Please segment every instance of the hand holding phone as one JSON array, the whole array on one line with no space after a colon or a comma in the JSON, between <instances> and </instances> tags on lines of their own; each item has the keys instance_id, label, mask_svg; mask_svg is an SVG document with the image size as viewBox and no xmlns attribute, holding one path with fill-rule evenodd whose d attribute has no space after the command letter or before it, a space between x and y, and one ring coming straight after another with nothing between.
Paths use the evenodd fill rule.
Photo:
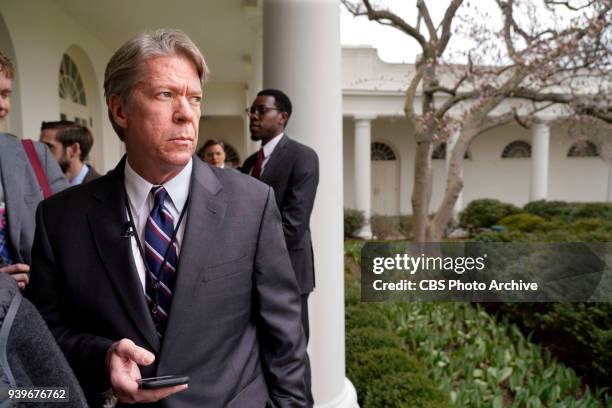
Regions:
<instances>
[{"instance_id":1,"label":"hand holding phone","mask_svg":"<svg viewBox=\"0 0 612 408\"><path fill-rule=\"evenodd\" d=\"M156 389L166 387L179 385L188 384L189 380L189 376L169 375L164 376L144 378L137 380L140 389Z\"/></svg>"},{"instance_id":2,"label":"hand holding phone","mask_svg":"<svg viewBox=\"0 0 612 408\"><path fill-rule=\"evenodd\" d=\"M112 389L114 394L120 402L127 403L150 403L158 401L178 392L185 391L188 387L186 380L178 385L169 385L179 380L171 380L167 379L160 383L159 379L153 382L158 388L149 387L145 389L142 383L141 375L139 366L146 366L151 364L155 359L155 355L144 348L137 346L131 339L123 339L112 344L107 353L107 359L106 363Z\"/></svg>"}]
</instances>

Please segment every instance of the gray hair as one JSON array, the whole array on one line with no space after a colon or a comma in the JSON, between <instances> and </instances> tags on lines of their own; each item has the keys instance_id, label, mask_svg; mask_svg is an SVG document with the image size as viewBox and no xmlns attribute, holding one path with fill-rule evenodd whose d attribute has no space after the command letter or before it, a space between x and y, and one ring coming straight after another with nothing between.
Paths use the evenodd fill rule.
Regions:
<instances>
[{"instance_id":1,"label":"gray hair","mask_svg":"<svg viewBox=\"0 0 612 408\"><path fill-rule=\"evenodd\" d=\"M189 37L183 31L176 29L159 29L152 32L145 32L124 43L112 56L105 70L104 88L107 105L111 95L118 95L124 103L129 103L130 98L136 84L144 79L145 74L144 69L144 62L150 58L168 56L183 56L190 60L195 65L200 81L205 82L208 76L208 68L202 53ZM122 141L124 140L123 129L116 124L109 109L108 114L113 127Z\"/></svg>"}]
</instances>

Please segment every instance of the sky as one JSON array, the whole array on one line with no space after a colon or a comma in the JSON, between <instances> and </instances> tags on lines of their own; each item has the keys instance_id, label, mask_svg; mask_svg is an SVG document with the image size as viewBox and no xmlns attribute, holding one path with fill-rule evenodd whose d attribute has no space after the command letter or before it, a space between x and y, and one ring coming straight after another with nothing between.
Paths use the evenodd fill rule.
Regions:
<instances>
[{"instance_id":1,"label":"sky","mask_svg":"<svg viewBox=\"0 0 612 408\"><path fill-rule=\"evenodd\" d=\"M362 17L354 18L343 5L341 8L341 41L342 45L371 45L378 49L379 55L382 60L386 62L413 62L417 52L419 52L417 43L406 35L391 27L383 26L377 23L369 21L366 17ZM409 1L385 0L386 4L403 17L409 15L413 5Z\"/></svg>"},{"instance_id":2,"label":"sky","mask_svg":"<svg viewBox=\"0 0 612 408\"><path fill-rule=\"evenodd\" d=\"M345 7L341 5L341 45L370 45L378 49L379 57L386 62L402 62L413 63L420 48L417 43L407 35L394 28L382 25L369 20L363 16L355 18L347 11ZM388 8L411 24L415 26L417 13L416 0L371 0L374 5ZM498 9L493 2L481 0L465 0L464 5L460 8L461 12L469 13L467 10L477 10L479 17L495 22L501 26L501 18L499 18ZM450 0L432 0L427 2L432 19L436 26L442 19ZM540 9L535 13L537 22L530 21L529 24L554 24L546 10L542 9L540 3L529 0L526 4ZM456 51L471 48L470 41L453 36L448 48ZM563 21L565 17L563 10L558 10L555 16ZM574 0L574 3L579 4L586 0Z\"/></svg>"}]
</instances>

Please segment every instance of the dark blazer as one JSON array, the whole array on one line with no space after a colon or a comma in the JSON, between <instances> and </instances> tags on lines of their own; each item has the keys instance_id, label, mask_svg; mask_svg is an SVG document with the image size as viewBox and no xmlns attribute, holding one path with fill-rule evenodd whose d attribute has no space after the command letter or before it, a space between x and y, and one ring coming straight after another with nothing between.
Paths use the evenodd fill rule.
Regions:
<instances>
[{"instance_id":1,"label":"dark blazer","mask_svg":"<svg viewBox=\"0 0 612 408\"><path fill-rule=\"evenodd\" d=\"M31 257L30 253L34 237L35 227L35 214L38 203L43 199L43 195L34 172L22 144L21 140L10 134L0 133L0 157L1 175L7 213L11 253L13 257L13 262L31 264ZM68 183L61 171L59 165L45 145L38 142L33 142L49 185L53 193L60 191L68 187Z\"/></svg>"},{"instance_id":2,"label":"dark blazer","mask_svg":"<svg viewBox=\"0 0 612 408\"><path fill-rule=\"evenodd\" d=\"M14 279L6 274L0 273L0 337L8 337L0 339L0 395L7 397L7 384L13 387L68 387L68 399L59 406L63 408L86 408L87 405L81 389L64 356L37 310L27 299L19 298L19 290ZM11 325L5 326L10 306L17 308ZM53 403L31 403L32 406L46 407L54 405ZM8 406L25 406L30 404L25 403L17 404ZM6 406L0 402L0 406Z\"/></svg>"},{"instance_id":3,"label":"dark blazer","mask_svg":"<svg viewBox=\"0 0 612 408\"><path fill-rule=\"evenodd\" d=\"M123 237L127 221L124 182L124 158L114 170L94 181L74 187L43 202L38 208L36 237L33 252L34 263L29 295L39 309L75 371L92 406L99 406L97 396L109 386L105 357L110 344L122 338L128 338L156 354L155 364L141 368L143 377L173 374L190 376L189 389L147 407L264 407L269 400L277 407L305 407L303 376L306 350L300 320L300 296L283 238L280 216L275 204L273 191L262 183L240 174L210 167L194 157L186 225L178 266L176 286L166 332L162 342L156 337L154 327L136 271L129 238ZM248 203L241 199L246 196L251 197Z\"/></svg>"},{"instance_id":4,"label":"dark blazer","mask_svg":"<svg viewBox=\"0 0 612 408\"><path fill-rule=\"evenodd\" d=\"M309 225L317 188L319 176L318 156L314 150L290 138L285 134L278 143L264 169L261 180L274 189L277 204L281 214L285 239L291 260L302 294L310 293L315 285L313 252ZM254 166L257 158L257 152L246 159L241 170L248 175Z\"/></svg>"},{"instance_id":5,"label":"dark blazer","mask_svg":"<svg viewBox=\"0 0 612 408\"><path fill-rule=\"evenodd\" d=\"M101 176L91 165L87 164L84 165L88 166L89 170L86 175L82 183L86 183L96 179L100 177Z\"/></svg>"}]
</instances>

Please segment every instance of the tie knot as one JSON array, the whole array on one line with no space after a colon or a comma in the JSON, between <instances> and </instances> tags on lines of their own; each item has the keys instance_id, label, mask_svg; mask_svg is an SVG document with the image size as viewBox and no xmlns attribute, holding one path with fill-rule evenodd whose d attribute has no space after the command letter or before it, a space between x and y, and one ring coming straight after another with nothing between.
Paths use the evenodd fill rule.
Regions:
<instances>
[{"instance_id":1,"label":"tie knot","mask_svg":"<svg viewBox=\"0 0 612 408\"><path fill-rule=\"evenodd\" d=\"M167 192L164 187L160 185L161 186L153 186L151 190L152 195L153 193L154 201L154 206L162 206L164 203L167 193Z\"/></svg>"},{"instance_id":2,"label":"tie knot","mask_svg":"<svg viewBox=\"0 0 612 408\"><path fill-rule=\"evenodd\" d=\"M263 160L265 157L263 148L260 148L258 152L258 159Z\"/></svg>"}]
</instances>

